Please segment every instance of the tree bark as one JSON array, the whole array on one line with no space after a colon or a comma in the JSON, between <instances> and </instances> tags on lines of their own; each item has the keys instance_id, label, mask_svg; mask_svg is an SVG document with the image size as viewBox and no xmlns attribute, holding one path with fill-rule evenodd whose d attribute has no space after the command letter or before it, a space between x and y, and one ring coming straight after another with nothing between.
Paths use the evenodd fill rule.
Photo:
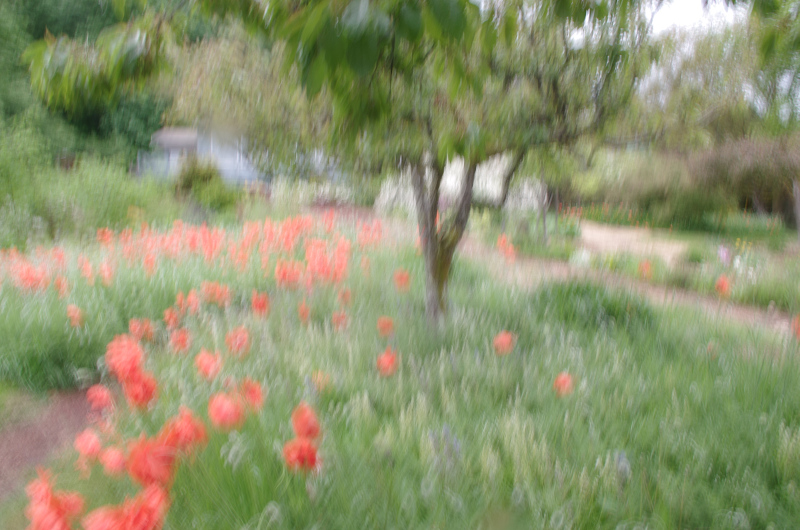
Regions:
<instances>
[{"instance_id":1,"label":"tree bark","mask_svg":"<svg viewBox=\"0 0 800 530\"><path fill-rule=\"evenodd\" d=\"M501 194L497 207L502 209L505 205L508 195L511 181L514 175L519 168L527 151L525 148L521 148L515 153L511 163L506 169L506 171L503 176Z\"/></svg>"},{"instance_id":2,"label":"tree bark","mask_svg":"<svg viewBox=\"0 0 800 530\"><path fill-rule=\"evenodd\" d=\"M793 187L795 224L798 234L798 238L800 241L800 181L796 178L792 181Z\"/></svg>"},{"instance_id":3,"label":"tree bark","mask_svg":"<svg viewBox=\"0 0 800 530\"><path fill-rule=\"evenodd\" d=\"M431 168L433 173L429 187L425 181L425 165L419 164L412 168L412 179L426 276L425 280L426 292L425 298L427 318L436 325L441 322L446 312L446 290L455 250L464 233L471 209L472 197L477 163L470 162L466 167L462 189L457 203L455 216L447 220L437 231L436 220L438 212L439 192L444 168L435 165Z\"/></svg>"}]
</instances>

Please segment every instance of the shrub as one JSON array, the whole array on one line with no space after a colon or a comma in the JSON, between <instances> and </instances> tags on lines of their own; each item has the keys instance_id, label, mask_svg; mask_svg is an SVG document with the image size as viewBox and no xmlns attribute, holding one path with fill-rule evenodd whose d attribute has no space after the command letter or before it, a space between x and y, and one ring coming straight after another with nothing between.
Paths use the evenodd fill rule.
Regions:
<instances>
[{"instance_id":1,"label":"shrub","mask_svg":"<svg viewBox=\"0 0 800 530\"><path fill-rule=\"evenodd\" d=\"M182 198L190 196L202 205L214 211L221 211L229 208L236 204L238 198L237 193L230 189L223 180L218 169L213 162L201 160L194 156L190 156L183 164L175 185L177 197Z\"/></svg>"}]
</instances>

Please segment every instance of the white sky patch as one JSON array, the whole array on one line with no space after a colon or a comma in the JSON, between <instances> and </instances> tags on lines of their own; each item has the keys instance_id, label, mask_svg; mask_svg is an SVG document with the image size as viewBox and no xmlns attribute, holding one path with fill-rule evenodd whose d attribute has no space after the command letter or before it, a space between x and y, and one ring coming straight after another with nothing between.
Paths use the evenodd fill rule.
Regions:
<instances>
[{"instance_id":1,"label":"white sky patch","mask_svg":"<svg viewBox=\"0 0 800 530\"><path fill-rule=\"evenodd\" d=\"M707 7L703 6L702 0L667 0L653 17L652 30L655 35L660 35L676 29L689 30L699 30L725 26L746 19L748 12L746 7L733 8L726 6L723 0L710 0Z\"/></svg>"}]
</instances>

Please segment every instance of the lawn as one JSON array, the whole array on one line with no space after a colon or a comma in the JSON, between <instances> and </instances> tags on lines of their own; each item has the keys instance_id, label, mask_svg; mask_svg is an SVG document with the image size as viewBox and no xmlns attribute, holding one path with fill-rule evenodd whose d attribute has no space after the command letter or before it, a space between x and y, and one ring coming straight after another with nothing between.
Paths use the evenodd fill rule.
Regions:
<instances>
[{"instance_id":1,"label":"lawn","mask_svg":"<svg viewBox=\"0 0 800 530\"><path fill-rule=\"evenodd\" d=\"M376 224L353 229L354 222L324 215L250 224L228 232L179 224L168 232L101 233L97 244L75 249L3 258L5 280L0 298L2 335L11 345L3 351L1 378L10 383L37 388L102 383L112 390L115 403L91 427L103 449L121 449L126 471L96 462L97 450L87 439L52 463L55 489L79 492L86 503L73 516L73 527L93 530L100 517L149 516L167 529L204 528L788 528L800 521L800 373L797 341L724 325L689 311L661 310L630 296L582 284L550 284L534 292L499 286L481 267L458 260L449 290L450 311L443 329L433 329L424 318L422 263L413 248L395 248ZM25 499L18 497L0 507L0 528L23 528ZM133 319L153 319L153 339L134 325L131 331L143 338L116 339ZM515 337L509 352L496 348L494 338L505 329ZM34 494L34 512L52 508L53 498ZM179 438L167 425L185 406ZM217 375L207 360L217 352L222 363ZM150 375L157 385L152 396L141 382ZM407 290L395 273L405 271L411 276ZM287 442L303 438L302 452ZM302 402L312 410L295 413Z\"/></svg>"}]
</instances>

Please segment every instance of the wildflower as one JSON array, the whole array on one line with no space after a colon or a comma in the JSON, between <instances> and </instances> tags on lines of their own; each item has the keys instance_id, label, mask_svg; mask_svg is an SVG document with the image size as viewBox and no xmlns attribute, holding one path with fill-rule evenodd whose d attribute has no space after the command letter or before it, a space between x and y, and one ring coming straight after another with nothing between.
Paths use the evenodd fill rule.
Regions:
<instances>
[{"instance_id":1,"label":"wildflower","mask_svg":"<svg viewBox=\"0 0 800 530\"><path fill-rule=\"evenodd\" d=\"M158 438L149 439L142 434L140 438L129 443L126 467L132 479L144 487L154 484L164 487L168 486L172 481L175 465L176 449L168 445L162 440Z\"/></svg>"},{"instance_id":2,"label":"wildflower","mask_svg":"<svg viewBox=\"0 0 800 530\"><path fill-rule=\"evenodd\" d=\"M347 324L347 314L343 311L337 311L332 314L332 325L335 330L340 330L345 328Z\"/></svg>"},{"instance_id":3,"label":"wildflower","mask_svg":"<svg viewBox=\"0 0 800 530\"><path fill-rule=\"evenodd\" d=\"M380 316L377 321L377 327L380 337L388 337L394 334L394 328L393 319L387 316Z\"/></svg>"},{"instance_id":4,"label":"wildflower","mask_svg":"<svg viewBox=\"0 0 800 530\"><path fill-rule=\"evenodd\" d=\"M201 283L201 296L206 303L212 303L217 305L221 308L230 305L231 295L229 286L213 282L206 282Z\"/></svg>"},{"instance_id":5,"label":"wildflower","mask_svg":"<svg viewBox=\"0 0 800 530\"><path fill-rule=\"evenodd\" d=\"M249 378L243 380L240 388L241 394L248 406L254 411L258 411L262 408L264 399L261 384Z\"/></svg>"},{"instance_id":6,"label":"wildflower","mask_svg":"<svg viewBox=\"0 0 800 530\"><path fill-rule=\"evenodd\" d=\"M189 332L185 327L180 329L177 329L171 332L170 337L170 346L175 353L185 353L191 345L191 337Z\"/></svg>"},{"instance_id":7,"label":"wildflower","mask_svg":"<svg viewBox=\"0 0 800 530\"><path fill-rule=\"evenodd\" d=\"M129 405L133 408L140 409L144 409L155 399L157 391L157 384L155 378L150 374L143 371L133 373L128 379L123 381L123 392Z\"/></svg>"},{"instance_id":8,"label":"wildflower","mask_svg":"<svg viewBox=\"0 0 800 530\"><path fill-rule=\"evenodd\" d=\"M300 437L287 442L284 446L284 457L287 467L293 471L311 471L317 466L318 460L317 449L313 442L309 439Z\"/></svg>"},{"instance_id":9,"label":"wildflower","mask_svg":"<svg viewBox=\"0 0 800 530\"><path fill-rule=\"evenodd\" d=\"M251 304L253 313L259 316L267 316L269 313L270 305L269 298L267 293L258 293L255 289L252 292L252 300Z\"/></svg>"},{"instance_id":10,"label":"wildflower","mask_svg":"<svg viewBox=\"0 0 800 530\"><path fill-rule=\"evenodd\" d=\"M104 286L109 287L112 283L115 272L114 268L110 262L104 261L100 266L99 272L102 282Z\"/></svg>"},{"instance_id":11,"label":"wildflower","mask_svg":"<svg viewBox=\"0 0 800 530\"><path fill-rule=\"evenodd\" d=\"M93 286L94 284L94 277L92 265L84 256L79 256L78 260L78 264L81 271L81 275L87 280L88 285Z\"/></svg>"},{"instance_id":12,"label":"wildflower","mask_svg":"<svg viewBox=\"0 0 800 530\"><path fill-rule=\"evenodd\" d=\"M248 330L244 326L240 326L227 333L225 341L228 348L231 353L241 358L247 355L250 349L250 342Z\"/></svg>"},{"instance_id":13,"label":"wildflower","mask_svg":"<svg viewBox=\"0 0 800 530\"><path fill-rule=\"evenodd\" d=\"M293 410L291 417L292 427L297 437L304 438L315 439L320 435L320 426L316 415L313 409L303 401Z\"/></svg>"},{"instance_id":14,"label":"wildflower","mask_svg":"<svg viewBox=\"0 0 800 530\"><path fill-rule=\"evenodd\" d=\"M108 344L105 357L106 363L110 370L119 380L124 382L127 379L135 372L140 370L143 360L144 353L138 341L128 335L119 335Z\"/></svg>"},{"instance_id":15,"label":"wildflower","mask_svg":"<svg viewBox=\"0 0 800 530\"><path fill-rule=\"evenodd\" d=\"M285 287L291 289L297 287L302 273L302 263L298 261L285 261L279 259L276 264L275 275L276 282L278 287Z\"/></svg>"},{"instance_id":16,"label":"wildflower","mask_svg":"<svg viewBox=\"0 0 800 530\"><path fill-rule=\"evenodd\" d=\"M217 352L213 355L205 349L202 349L195 359L195 364L200 375L207 380L213 380L220 371L222 364L221 355Z\"/></svg>"},{"instance_id":17,"label":"wildflower","mask_svg":"<svg viewBox=\"0 0 800 530\"><path fill-rule=\"evenodd\" d=\"M164 310L164 321L168 330L172 330L176 329L180 325L181 317L179 312L175 308L171 307Z\"/></svg>"},{"instance_id":18,"label":"wildflower","mask_svg":"<svg viewBox=\"0 0 800 530\"><path fill-rule=\"evenodd\" d=\"M320 393L325 391L329 387L331 378L327 373L320 371L315 371L312 377L312 381L316 389L316 391Z\"/></svg>"},{"instance_id":19,"label":"wildflower","mask_svg":"<svg viewBox=\"0 0 800 530\"><path fill-rule=\"evenodd\" d=\"M307 305L304 299L298 307L298 315L301 321L304 325L308 324L310 313L309 307Z\"/></svg>"},{"instance_id":20,"label":"wildflower","mask_svg":"<svg viewBox=\"0 0 800 530\"><path fill-rule=\"evenodd\" d=\"M506 235L507 234L501 234L498 238L497 245L499 252L505 257L507 261L514 261L516 254L515 248Z\"/></svg>"},{"instance_id":21,"label":"wildflower","mask_svg":"<svg viewBox=\"0 0 800 530\"><path fill-rule=\"evenodd\" d=\"M111 447L100 451L99 460L105 473L110 476L119 476L125 471L125 457L123 452L119 448Z\"/></svg>"},{"instance_id":22,"label":"wildflower","mask_svg":"<svg viewBox=\"0 0 800 530\"><path fill-rule=\"evenodd\" d=\"M652 268L651 264L649 260L645 260L640 262L638 268L639 274L642 279L648 280L652 280Z\"/></svg>"},{"instance_id":23,"label":"wildflower","mask_svg":"<svg viewBox=\"0 0 800 530\"><path fill-rule=\"evenodd\" d=\"M57 292L60 299L65 298L69 292L69 285L67 279L63 276L59 274L54 281L54 286Z\"/></svg>"},{"instance_id":24,"label":"wildflower","mask_svg":"<svg viewBox=\"0 0 800 530\"><path fill-rule=\"evenodd\" d=\"M410 274L407 270L403 269L397 269L394 274L394 281L396 288L399 292L406 292L409 290L410 282Z\"/></svg>"},{"instance_id":25,"label":"wildflower","mask_svg":"<svg viewBox=\"0 0 800 530\"><path fill-rule=\"evenodd\" d=\"M113 408L113 400L111 392L107 387L101 384L97 384L88 388L86 396L92 410L97 411L101 411Z\"/></svg>"},{"instance_id":26,"label":"wildflower","mask_svg":"<svg viewBox=\"0 0 800 530\"><path fill-rule=\"evenodd\" d=\"M516 338L515 335L508 331L504 330L495 336L493 344L495 352L499 357L510 353L514 346Z\"/></svg>"},{"instance_id":27,"label":"wildflower","mask_svg":"<svg viewBox=\"0 0 800 530\"><path fill-rule=\"evenodd\" d=\"M205 425L191 410L182 405L178 415L170 419L164 426L158 436L159 441L172 448L179 453L188 453L196 447L203 445L207 442L207 437Z\"/></svg>"},{"instance_id":28,"label":"wildflower","mask_svg":"<svg viewBox=\"0 0 800 530\"><path fill-rule=\"evenodd\" d=\"M138 340L142 340L153 341L154 336L153 322L147 319L131 319L129 322L129 333Z\"/></svg>"},{"instance_id":29,"label":"wildflower","mask_svg":"<svg viewBox=\"0 0 800 530\"><path fill-rule=\"evenodd\" d=\"M394 374L397 368L397 356L396 352L387 346L386 350L378 356L377 363L377 368L381 376L388 377Z\"/></svg>"},{"instance_id":30,"label":"wildflower","mask_svg":"<svg viewBox=\"0 0 800 530\"><path fill-rule=\"evenodd\" d=\"M723 298L727 298L730 293L730 282L728 278L725 274L721 274L717 280L715 284L715 289L719 296Z\"/></svg>"},{"instance_id":31,"label":"wildflower","mask_svg":"<svg viewBox=\"0 0 800 530\"><path fill-rule=\"evenodd\" d=\"M209 417L213 426L220 430L229 430L240 427L244 421L244 412L242 402L237 398L224 393L217 393L210 398L208 408Z\"/></svg>"},{"instance_id":32,"label":"wildflower","mask_svg":"<svg viewBox=\"0 0 800 530\"><path fill-rule=\"evenodd\" d=\"M38 477L30 482L26 488L26 493L29 499L29 503L25 511L26 516L30 521L29 530L70 530L72 521L84 510L84 499L80 494L72 492L54 492L51 475L40 467L37 471Z\"/></svg>"},{"instance_id":33,"label":"wildflower","mask_svg":"<svg viewBox=\"0 0 800 530\"><path fill-rule=\"evenodd\" d=\"M350 305L351 301L352 301L352 297L350 289L344 289L339 292L338 299L341 304L345 306Z\"/></svg>"},{"instance_id":34,"label":"wildflower","mask_svg":"<svg viewBox=\"0 0 800 530\"><path fill-rule=\"evenodd\" d=\"M573 391L573 378L569 373L565 372L561 372L555 379L553 387L558 397L563 397L569 394Z\"/></svg>"},{"instance_id":35,"label":"wildflower","mask_svg":"<svg viewBox=\"0 0 800 530\"><path fill-rule=\"evenodd\" d=\"M113 235L114 237L113 231L106 227L104 228L97 229L97 241L102 245L107 247L113 245Z\"/></svg>"},{"instance_id":36,"label":"wildflower","mask_svg":"<svg viewBox=\"0 0 800 530\"><path fill-rule=\"evenodd\" d=\"M96 433L91 429L87 429L76 436L74 443L74 447L81 457L88 460L96 459L99 455L102 449L102 445L100 440Z\"/></svg>"},{"instance_id":37,"label":"wildflower","mask_svg":"<svg viewBox=\"0 0 800 530\"><path fill-rule=\"evenodd\" d=\"M80 328L83 324L83 314L80 308L70 303L67 307L67 314L70 324L74 328Z\"/></svg>"}]
</instances>

